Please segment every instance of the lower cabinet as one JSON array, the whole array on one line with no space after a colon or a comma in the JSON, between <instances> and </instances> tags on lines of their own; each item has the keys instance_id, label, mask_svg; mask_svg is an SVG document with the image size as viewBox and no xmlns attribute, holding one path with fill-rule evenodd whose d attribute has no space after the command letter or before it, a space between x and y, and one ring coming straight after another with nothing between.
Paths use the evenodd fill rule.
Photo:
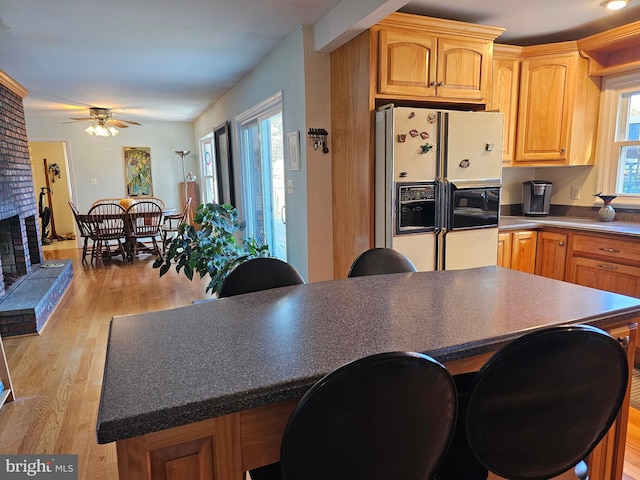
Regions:
<instances>
[{"instance_id":1,"label":"lower cabinet","mask_svg":"<svg viewBox=\"0 0 640 480\"><path fill-rule=\"evenodd\" d=\"M565 280L569 282L598 289L635 297L640 297L640 240L628 239L621 237L616 238L609 235L602 235L574 233L572 239L571 253L567 265ZM635 363L640 364L640 347L635 348Z\"/></svg>"},{"instance_id":2,"label":"lower cabinet","mask_svg":"<svg viewBox=\"0 0 640 480\"><path fill-rule=\"evenodd\" d=\"M509 268L527 273L534 273L536 264L536 247L537 231L515 231L513 232L503 232L499 234L498 245L498 265L507 268Z\"/></svg>"},{"instance_id":3,"label":"lower cabinet","mask_svg":"<svg viewBox=\"0 0 640 480\"><path fill-rule=\"evenodd\" d=\"M579 256L575 256L571 258L570 267L570 275L567 279L569 282L602 290L636 297L640 297L640 267L625 265L616 263L609 260L585 258Z\"/></svg>"},{"instance_id":4,"label":"lower cabinet","mask_svg":"<svg viewBox=\"0 0 640 480\"><path fill-rule=\"evenodd\" d=\"M565 267L567 255L567 249L568 235L564 233L552 231L542 231L538 233L536 253L536 264L535 273L539 275L558 280L565 280Z\"/></svg>"},{"instance_id":5,"label":"lower cabinet","mask_svg":"<svg viewBox=\"0 0 640 480\"><path fill-rule=\"evenodd\" d=\"M574 234L566 281L603 290L636 297L640 297L640 241L604 236L580 234Z\"/></svg>"}]
</instances>

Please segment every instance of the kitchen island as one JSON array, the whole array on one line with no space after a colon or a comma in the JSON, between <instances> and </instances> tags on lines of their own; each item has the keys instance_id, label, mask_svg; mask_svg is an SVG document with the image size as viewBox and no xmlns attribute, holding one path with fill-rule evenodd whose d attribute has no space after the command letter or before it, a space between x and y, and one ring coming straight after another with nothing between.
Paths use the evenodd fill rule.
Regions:
<instances>
[{"instance_id":1,"label":"kitchen island","mask_svg":"<svg viewBox=\"0 0 640 480\"><path fill-rule=\"evenodd\" d=\"M640 300L497 267L485 267L467 270L384 275L337 280L280 288L212 301L171 310L116 317L111 324L97 428L98 443L116 442L120 480L163 478L214 478L218 480L242 480L242 472L278 460L280 438L287 419L300 396L318 379L346 362L371 354L386 351L416 351L425 353L446 364L453 374L477 370L496 349L527 332L555 324L585 323L600 326L634 349L636 320L640 315ZM592 457L595 478L621 478L628 405L628 394L619 421Z\"/></svg>"}]
</instances>

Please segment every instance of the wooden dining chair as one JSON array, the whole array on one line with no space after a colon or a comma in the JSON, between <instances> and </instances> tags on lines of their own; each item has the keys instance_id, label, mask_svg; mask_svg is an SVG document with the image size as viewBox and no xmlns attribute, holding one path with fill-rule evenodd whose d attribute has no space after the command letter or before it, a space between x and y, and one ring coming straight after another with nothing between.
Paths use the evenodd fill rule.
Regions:
<instances>
[{"instance_id":1,"label":"wooden dining chair","mask_svg":"<svg viewBox=\"0 0 640 480\"><path fill-rule=\"evenodd\" d=\"M88 213L89 227L95 230L95 237L94 246L92 254L92 260L99 258L106 260L110 260L113 255L122 254L123 261L127 261L125 221L126 213L123 207L115 203L99 203L92 206ZM111 252L111 242L116 242L117 246L116 250Z\"/></svg>"},{"instance_id":2,"label":"wooden dining chair","mask_svg":"<svg viewBox=\"0 0 640 480\"><path fill-rule=\"evenodd\" d=\"M157 197L151 196L139 196L141 197L136 197L138 201L142 202L143 201L147 201L155 203L163 210L166 208L165 203L163 200Z\"/></svg>"},{"instance_id":3,"label":"wooden dining chair","mask_svg":"<svg viewBox=\"0 0 640 480\"><path fill-rule=\"evenodd\" d=\"M181 213L170 215L165 215L163 221L161 228L161 233L163 248L164 252L166 249L166 245L169 234L177 234L180 225L188 223L188 214L192 200L190 196L187 201Z\"/></svg>"},{"instance_id":4,"label":"wooden dining chair","mask_svg":"<svg viewBox=\"0 0 640 480\"><path fill-rule=\"evenodd\" d=\"M106 203L115 204L119 204L121 198L116 198L106 197L97 200L92 203L90 207L91 208L99 204L108 204Z\"/></svg>"},{"instance_id":5,"label":"wooden dining chair","mask_svg":"<svg viewBox=\"0 0 640 480\"><path fill-rule=\"evenodd\" d=\"M87 215L82 215L74 203L70 201L68 202L74 216L79 233L82 240L82 263L86 263L86 257L90 253L93 260L93 253L97 239L97 234L93 222L90 222ZM89 250L89 241L91 241L91 247Z\"/></svg>"},{"instance_id":6,"label":"wooden dining chair","mask_svg":"<svg viewBox=\"0 0 640 480\"><path fill-rule=\"evenodd\" d=\"M129 207L126 212L127 216L127 243L131 260L135 260L139 252L144 251L158 256L162 255L157 242L161 235L162 209L157 202L144 200L145 201L139 201ZM151 242L151 246L145 244L143 240L147 240Z\"/></svg>"}]
</instances>

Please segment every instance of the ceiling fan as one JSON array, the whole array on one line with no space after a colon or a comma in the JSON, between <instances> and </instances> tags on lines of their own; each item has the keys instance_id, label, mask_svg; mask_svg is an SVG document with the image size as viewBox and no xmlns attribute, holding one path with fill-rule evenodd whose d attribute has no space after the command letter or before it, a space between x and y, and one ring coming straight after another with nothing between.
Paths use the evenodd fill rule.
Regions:
<instances>
[{"instance_id":1,"label":"ceiling fan","mask_svg":"<svg viewBox=\"0 0 640 480\"><path fill-rule=\"evenodd\" d=\"M128 128L129 125L140 125L140 123L132 121L113 119L111 109L96 107L89 107L90 117L76 118L71 118L72 121L83 121L88 120L93 122L97 122L85 129L85 132L93 136L93 135L103 137L115 136L120 132L114 127L124 128ZM71 122L63 122L66 123L73 123Z\"/></svg>"},{"instance_id":2,"label":"ceiling fan","mask_svg":"<svg viewBox=\"0 0 640 480\"><path fill-rule=\"evenodd\" d=\"M141 124L137 122L117 119L112 118L112 112L110 108L90 107L89 112L91 117L75 118L69 118L73 121L94 121L103 126L112 125L122 128L128 128L129 125L136 125L140 126ZM73 122L64 122L68 124Z\"/></svg>"}]
</instances>

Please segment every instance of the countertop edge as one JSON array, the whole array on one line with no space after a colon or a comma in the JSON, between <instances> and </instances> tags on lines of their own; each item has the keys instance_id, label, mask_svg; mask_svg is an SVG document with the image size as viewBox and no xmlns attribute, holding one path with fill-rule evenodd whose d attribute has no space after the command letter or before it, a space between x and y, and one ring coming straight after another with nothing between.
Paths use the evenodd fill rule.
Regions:
<instances>
[{"instance_id":1,"label":"countertop edge","mask_svg":"<svg viewBox=\"0 0 640 480\"><path fill-rule=\"evenodd\" d=\"M541 217L511 216L501 216L499 223L499 231L506 231L548 228L560 228L579 231L640 237L640 223L611 221L613 222L601 222L596 220L583 218L555 216Z\"/></svg>"}]
</instances>

